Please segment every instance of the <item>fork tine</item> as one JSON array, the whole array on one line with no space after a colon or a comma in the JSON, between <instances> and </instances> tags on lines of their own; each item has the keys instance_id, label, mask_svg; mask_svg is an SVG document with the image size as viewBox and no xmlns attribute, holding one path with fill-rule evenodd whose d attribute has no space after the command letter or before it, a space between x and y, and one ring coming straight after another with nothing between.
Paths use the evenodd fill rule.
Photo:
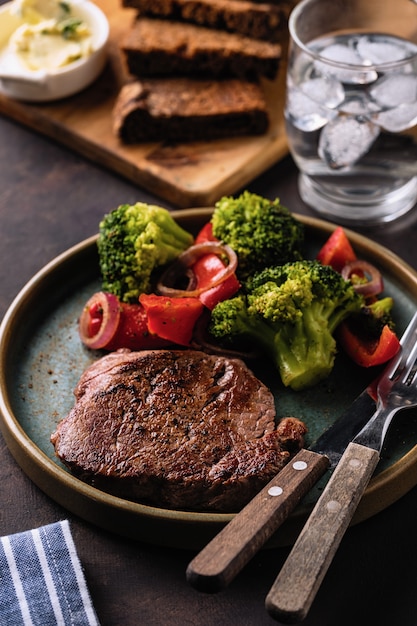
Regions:
<instances>
[{"instance_id":1,"label":"fork tine","mask_svg":"<svg viewBox=\"0 0 417 626\"><path fill-rule=\"evenodd\" d=\"M391 379L397 378L403 372L405 367L407 367L409 372L411 368L410 363L410 359L411 353L415 354L417 342L417 313L416 311L401 339L401 349L397 356L393 358L390 364L384 372L384 377ZM414 355L413 361L414 363L416 357Z\"/></svg>"},{"instance_id":2,"label":"fork tine","mask_svg":"<svg viewBox=\"0 0 417 626\"><path fill-rule=\"evenodd\" d=\"M412 372L413 368L415 369L417 357L417 337L416 341L406 359L404 370L402 377L403 380L408 380ZM414 379L415 372L412 377Z\"/></svg>"},{"instance_id":3,"label":"fork tine","mask_svg":"<svg viewBox=\"0 0 417 626\"><path fill-rule=\"evenodd\" d=\"M417 333L414 333L410 338L408 342L403 346L402 351L403 349L402 367L397 370L396 375L393 380L396 381L406 382L409 385L411 381L409 379L413 369L415 366L417 358Z\"/></svg>"},{"instance_id":4,"label":"fork tine","mask_svg":"<svg viewBox=\"0 0 417 626\"><path fill-rule=\"evenodd\" d=\"M409 385L411 386L415 386L417 378L417 366L416 361L413 366L410 373L411 375L409 378Z\"/></svg>"}]
</instances>

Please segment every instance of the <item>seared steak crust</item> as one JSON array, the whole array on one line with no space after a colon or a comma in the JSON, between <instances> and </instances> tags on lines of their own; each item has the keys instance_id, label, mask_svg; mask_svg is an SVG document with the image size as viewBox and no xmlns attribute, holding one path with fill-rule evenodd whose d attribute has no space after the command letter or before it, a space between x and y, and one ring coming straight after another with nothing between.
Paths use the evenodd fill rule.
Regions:
<instances>
[{"instance_id":1,"label":"seared steak crust","mask_svg":"<svg viewBox=\"0 0 417 626\"><path fill-rule=\"evenodd\" d=\"M97 361L84 372L74 392L77 401L68 416L59 423L51 438L57 455L77 476L101 489L127 499L167 508L201 511L235 511L242 507L289 459L291 454L300 448L306 428L296 418L286 418L275 428L275 408L272 394L239 359L221 357L190 350L158 350L138 352L120 351L108 355Z\"/></svg>"}]
</instances>

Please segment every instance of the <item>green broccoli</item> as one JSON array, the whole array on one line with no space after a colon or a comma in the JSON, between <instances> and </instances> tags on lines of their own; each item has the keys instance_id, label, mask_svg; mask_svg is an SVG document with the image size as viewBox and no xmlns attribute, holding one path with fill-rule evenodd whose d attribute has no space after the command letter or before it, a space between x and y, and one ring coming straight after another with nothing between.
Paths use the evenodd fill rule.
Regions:
<instances>
[{"instance_id":1,"label":"green broccoli","mask_svg":"<svg viewBox=\"0 0 417 626\"><path fill-rule=\"evenodd\" d=\"M136 301L141 293L147 293L151 290L154 271L172 261L192 244L194 240L193 236L178 225L169 212L164 208L139 202L133 205L123 204L105 216L100 223L98 242L99 262L103 289L117 295L122 302Z\"/></svg>"},{"instance_id":2,"label":"green broccoli","mask_svg":"<svg viewBox=\"0 0 417 626\"><path fill-rule=\"evenodd\" d=\"M305 230L304 225L292 215L288 209L281 205L279 199L272 201L245 190L238 198L224 197L216 203L211 221L215 237L227 244L235 251L238 257L237 275L242 280L266 267L277 265L303 258L303 250Z\"/></svg>"},{"instance_id":3,"label":"green broccoli","mask_svg":"<svg viewBox=\"0 0 417 626\"><path fill-rule=\"evenodd\" d=\"M336 351L336 342L333 335L338 324L348 316L360 310L364 298L357 294L350 282L344 280L338 272L318 261L301 260L265 269L247 281L245 289L232 299L219 303L212 312L209 330L214 337L224 341L235 342L243 338L251 339L257 345L261 346L278 367L283 384L297 390L311 386L328 376L332 370Z\"/></svg>"},{"instance_id":4,"label":"green broccoli","mask_svg":"<svg viewBox=\"0 0 417 626\"><path fill-rule=\"evenodd\" d=\"M370 303L364 303L360 311L349 318L349 325L355 334L367 341L375 340L379 339L384 326L388 325L391 330L395 330L395 324L392 315L392 310L394 303L393 298L387 296Z\"/></svg>"}]
</instances>

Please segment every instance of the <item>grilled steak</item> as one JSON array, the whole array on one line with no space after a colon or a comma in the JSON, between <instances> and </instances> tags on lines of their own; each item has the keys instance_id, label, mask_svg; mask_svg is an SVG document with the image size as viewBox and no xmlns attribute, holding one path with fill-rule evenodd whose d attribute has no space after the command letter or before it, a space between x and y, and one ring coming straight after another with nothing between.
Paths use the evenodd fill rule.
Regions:
<instances>
[{"instance_id":1,"label":"grilled steak","mask_svg":"<svg viewBox=\"0 0 417 626\"><path fill-rule=\"evenodd\" d=\"M239 359L221 357L190 350L164 350L133 352L124 350L111 353L97 361L84 372L75 390L76 403L68 416L59 423L51 438L57 455L79 478L101 489L127 499L167 508L201 511L233 512L241 508L277 472L301 446L306 429L303 423L294 418L284 418L276 428L274 399L271 393Z\"/></svg>"}]
</instances>

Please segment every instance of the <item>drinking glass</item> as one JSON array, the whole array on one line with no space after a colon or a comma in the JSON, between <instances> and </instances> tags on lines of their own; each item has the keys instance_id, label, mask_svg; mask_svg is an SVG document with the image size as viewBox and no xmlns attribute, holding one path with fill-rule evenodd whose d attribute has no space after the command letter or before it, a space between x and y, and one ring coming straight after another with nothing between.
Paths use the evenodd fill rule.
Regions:
<instances>
[{"instance_id":1,"label":"drinking glass","mask_svg":"<svg viewBox=\"0 0 417 626\"><path fill-rule=\"evenodd\" d=\"M289 21L290 36L285 114L288 145L299 170L299 189L302 199L322 216L339 223L359 226L389 222L410 211L417 203L417 7L412 0L302 0L291 13Z\"/></svg>"}]
</instances>

